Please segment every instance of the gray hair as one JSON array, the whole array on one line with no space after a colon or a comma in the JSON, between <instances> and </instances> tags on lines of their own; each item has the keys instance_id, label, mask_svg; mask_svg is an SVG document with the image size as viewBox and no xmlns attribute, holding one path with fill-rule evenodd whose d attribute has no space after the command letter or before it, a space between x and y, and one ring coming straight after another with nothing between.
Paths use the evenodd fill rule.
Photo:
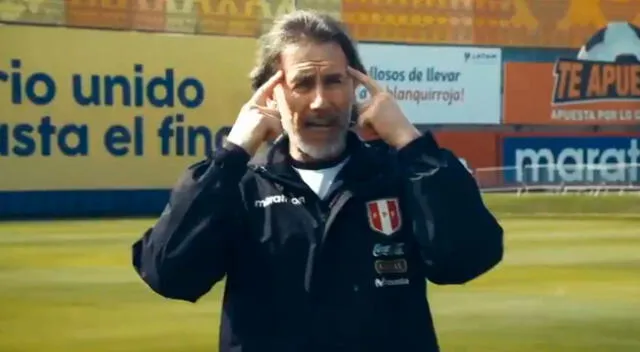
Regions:
<instances>
[{"instance_id":1,"label":"gray hair","mask_svg":"<svg viewBox=\"0 0 640 352\"><path fill-rule=\"evenodd\" d=\"M255 90L267 81L277 71L280 55L287 45L307 41L318 43L328 43L333 42L339 45L346 56L348 64L353 68L367 74L359 56L354 43L341 23L329 15L307 10L297 10L283 16L275 21L270 31L260 38L260 47L257 62L250 74L252 89Z\"/></svg>"}]
</instances>

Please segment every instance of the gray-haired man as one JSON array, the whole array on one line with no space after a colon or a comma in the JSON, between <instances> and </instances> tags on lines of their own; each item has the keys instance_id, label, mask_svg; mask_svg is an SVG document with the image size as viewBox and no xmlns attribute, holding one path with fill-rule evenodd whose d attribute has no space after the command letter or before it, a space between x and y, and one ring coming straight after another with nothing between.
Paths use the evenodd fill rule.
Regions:
<instances>
[{"instance_id":1,"label":"gray-haired man","mask_svg":"<svg viewBox=\"0 0 640 352\"><path fill-rule=\"evenodd\" d=\"M146 283L155 291L166 297L194 302L226 276L221 326L220 352L304 352L379 351L426 352L439 351L426 294L426 279L437 284L463 284L481 275L501 261L503 253L503 230L483 203L473 178L452 153L439 147L430 133L421 134L406 118L393 98L367 75L352 42L337 22L327 16L301 11L284 16L263 39L261 56L252 76L255 93L240 112L227 140L228 144L209 159L191 166L175 187L166 211L133 247L134 266ZM355 87L362 84L371 93L370 101L356 105ZM361 140L361 135L378 136L388 147L373 148ZM262 143L284 135L261 156L254 156Z\"/></svg>"}]
</instances>

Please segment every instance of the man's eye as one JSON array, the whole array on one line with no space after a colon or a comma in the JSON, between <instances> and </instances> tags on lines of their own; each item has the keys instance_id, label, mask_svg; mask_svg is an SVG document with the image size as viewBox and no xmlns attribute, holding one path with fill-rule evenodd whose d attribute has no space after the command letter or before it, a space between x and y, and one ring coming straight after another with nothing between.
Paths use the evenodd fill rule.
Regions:
<instances>
[{"instance_id":1,"label":"man's eye","mask_svg":"<svg viewBox=\"0 0 640 352\"><path fill-rule=\"evenodd\" d=\"M327 85L335 85L343 83L343 79L339 78L330 78L325 81Z\"/></svg>"},{"instance_id":2,"label":"man's eye","mask_svg":"<svg viewBox=\"0 0 640 352\"><path fill-rule=\"evenodd\" d=\"M315 84L315 78L313 77L309 77L307 78L302 79L298 82L300 85L307 86L311 86Z\"/></svg>"},{"instance_id":3,"label":"man's eye","mask_svg":"<svg viewBox=\"0 0 640 352\"><path fill-rule=\"evenodd\" d=\"M299 81L294 84L294 89L300 90L301 89L308 89L311 87L313 87L314 83L312 79L306 79L308 80L303 80Z\"/></svg>"}]
</instances>

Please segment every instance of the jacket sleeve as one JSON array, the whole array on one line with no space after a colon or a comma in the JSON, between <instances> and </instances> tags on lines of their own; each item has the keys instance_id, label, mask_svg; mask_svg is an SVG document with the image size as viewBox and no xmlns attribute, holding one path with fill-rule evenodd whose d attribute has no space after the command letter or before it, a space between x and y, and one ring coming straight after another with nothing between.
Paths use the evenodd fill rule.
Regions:
<instances>
[{"instance_id":1,"label":"jacket sleeve","mask_svg":"<svg viewBox=\"0 0 640 352\"><path fill-rule=\"evenodd\" d=\"M462 284L470 281L489 271L501 261L503 256L503 229L484 204L476 182L469 172L451 151L440 148L430 133L426 133L398 151L398 159L407 194L412 230L417 240L425 266L425 275L428 280L436 284Z\"/></svg>"},{"instance_id":2,"label":"jacket sleeve","mask_svg":"<svg viewBox=\"0 0 640 352\"><path fill-rule=\"evenodd\" d=\"M163 297L195 302L224 277L228 270L233 241L243 229L240 219L243 207L241 197L239 183L247 169L249 155L240 148L234 146L227 149L220 149L210 158L190 166L174 187L166 208L152 228L148 229L141 238L134 243L132 249L132 259L135 270L145 283L154 291Z\"/></svg>"}]
</instances>

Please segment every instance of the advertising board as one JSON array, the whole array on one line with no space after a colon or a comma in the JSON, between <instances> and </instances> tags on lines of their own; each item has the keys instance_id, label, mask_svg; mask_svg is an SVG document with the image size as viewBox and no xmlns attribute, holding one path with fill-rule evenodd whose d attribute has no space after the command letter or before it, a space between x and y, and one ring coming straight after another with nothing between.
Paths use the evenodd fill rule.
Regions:
<instances>
[{"instance_id":1,"label":"advertising board","mask_svg":"<svg viewBox=\"0 0 640 352\"><path fill-rule=\"evenodd\" d=\"M436 131L434 135L439 145L454 152L461 162L473 173L476 180L483 187L491 187L497 185L501 182L500 174L496 172L477 172L478 169L495 168L499 166L500 150L500 137L499 133L490 131Z\"/></svg>"},{"instance_id":2,"label":"advertising board","mask_svg":"<svg viewBox=\"0 0 640 352\"><path fill-rule=\"evenodd\" d=\"M64 25L66 21L65 0L49 0L45 1L39 0L25 0L21 1L4 1L0 2L0 21L5 22L10 22L34 24L57 25Z\"/></svg>"},{"instance_id":3,"label":"advertising board","mask_svg":"<svg viewBox=\"0 0 640 352\"><path fill-rule=\"evenodd\" d=\"M573 60L560 60L557 64L547 63L518 63L510 62L505 64L504 105L503 116L505 124L554 125L625 125L640 124L640 65L634 64L627 65Z\"/></svg>"},{"instance_id":4,"label":"advertising board","mask_svg":"<svg viewBox=\"0 0 640 352\"><path fill-rule=\"evenodd\" d=\"M48 190L169 189L188 165L203 158L211 147L220 143L226 131L236 118L239 109L252 92L247 76L254 60L255 40L246 38L157 34L43 27L3 26L0 30L1 43L0 60L0 191Z\"/></svg>"},{"instance_id":5,"label":"advertising board","mask_svg":"<svg viewBox=\"0 0 640 352\"><path fill-rule=\"evenodd\" d=\"M479 168L495 167L499 165L499 133L488 131L439 131L434 133L435 138L440 146L451 150L458 156L469 169L473 170Z\"/></svg>"},{"instance_id":6,"label":"advertising board","mask_svg":"<svg viewBox=\"0 0 640 352\"><path fill-rule=\"evenodd\" d=\"M360 41L430 44L567 48L578 48L592 32L612 21L628 21L640 26L640 15L637 10L637 0L455 0L411 0L184 0L21 0L0 2L0 20L7 22L32 23L118 29L138 29L158 31L200 33L237 36L256 36L277 16L292 9L318 9L344 19L353 35Z\"/></svg>"},{"instance_id":7,"label":"advertising board","mask_svg":"<svg viewBox=\"0 0 640 352\"><path fill-rule=\"evenodd\" d=\"M631 134L603 133L585 134L571 135L507 135L502 138L502 161L505 168L512 168L513 172L505 172L504 176L507 183L521 182L534 183L564 184L605 183L635 183L640 181L639 167L629 167L629 164L640 164L640 133Z\"/></svg>"},{"instance_id":8,"label":"advertising board","mask_svg":"<svg viewBox=\"0 0 640 352\"><path fill-rule=\"evenodd\" d=\"M246 0L111 0L27 0L0 7L0 16L7 17L6 21L55 24L62 24L72 27L119 29L128 30L132 29L160 31L256 37L272 22L273 18L292 11L294 7L294 0L256 1Z\"/></svg>"},{"instance_id":9,"label":"advertising board","mask_svg":"<svg viewBox=\"0 0 640 352\"><path fill-rule=\"evenodd\" d=\"M497 0L493 1L455 0L450 1L420 0L407 1L401 0L343 0L343 17L358 40L382 42L406 42L420 44L489 45L510 47L514 46L523 47L578 48L592 32L611 21L633 21L640 26L640 14L637 10L638 0Z\"/></svg>"},{"instance_id":10,"label":"advertising board","mask_svg":"<svg viewBox=\"0 0 640 352\"><path fill-rule=\"evenodd\" d=\"M417 46L363 43L358 46L360 54L369 75L375 79L398 100L405 114L415 124L499 124L501 119L500 113L501 101L501 50L488 48ZM357 90L357 99L362 100L368 99L368 92L363 86Z\"/></svg>"}]
</instances>

